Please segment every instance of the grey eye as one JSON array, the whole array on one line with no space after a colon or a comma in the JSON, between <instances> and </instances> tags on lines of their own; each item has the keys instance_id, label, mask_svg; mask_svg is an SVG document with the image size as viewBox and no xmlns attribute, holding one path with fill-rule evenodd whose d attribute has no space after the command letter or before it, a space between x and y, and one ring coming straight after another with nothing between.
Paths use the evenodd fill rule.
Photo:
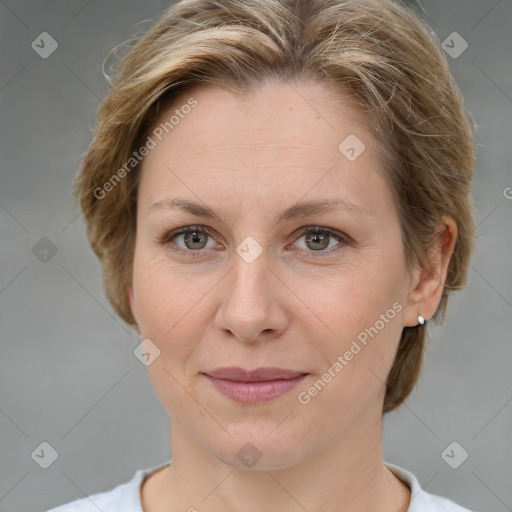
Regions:
<instances>
[{"instance_id":1,"label":"grey eye","mask_svg":"<svg viewBox=\"0 0 512 512\"><path fill-rule=\"evenodd\" d=\"M328 247L331 238L331 234L325 233L309 233L305 235L305 241L306 245L313 250L322 250Z\"/></svg>"},{"instance_id":2,"label":"grey eye","mask_svg":"<svg viewBox=\"0 0 512 512\"><path fill-rule=\"evenodd\" d=\"M194 232L182 233L184 237L184 241L187 248L193 250L204 249L206 244L208 240L209 235L207 233L196 231L192 231Z\"/></svg>"}]
</instances>

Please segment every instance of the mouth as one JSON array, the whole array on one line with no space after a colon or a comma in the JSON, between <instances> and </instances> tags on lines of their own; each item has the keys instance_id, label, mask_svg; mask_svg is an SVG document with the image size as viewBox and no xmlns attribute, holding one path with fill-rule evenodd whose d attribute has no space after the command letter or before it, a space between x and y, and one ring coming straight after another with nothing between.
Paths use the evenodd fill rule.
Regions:
<instances>
[{"instance_id":1,"label":"mouth","mask_svg":"<svg viewBox=\"0 0 512 512\"><path fill-rule=\"evenodd\" d=\"M215 387L221 393L235 401L248 404L255 404L270 401L289 392L305 378L309 374L303 372L287 369L271 367L260 368L253 370L246 370L242 368L234 367L225 367L203 373L206 377Z\"/></svg>"}]
</instances>

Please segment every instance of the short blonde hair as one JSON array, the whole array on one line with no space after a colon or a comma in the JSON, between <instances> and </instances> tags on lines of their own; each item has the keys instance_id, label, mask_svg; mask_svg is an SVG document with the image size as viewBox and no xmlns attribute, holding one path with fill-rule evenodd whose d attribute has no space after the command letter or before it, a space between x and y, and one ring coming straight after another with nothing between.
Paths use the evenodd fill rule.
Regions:
<instances>
[{"instance_id":1,"label":"short blonde hair","mask_svg":"<svg viewBox=\"0 0 512 512\"><path fill-rule=\"evenodd\" d=\"M268 79L327 83L354 97L360 109L366 113L369 127L382 149L382 169L393 193L401 225L404 252L408 270L428 265L430 250L436 240L436 229L444 216L454 218L458 228L458 235L449 267L442 299L434 316L436 322L443 323L448 292L464 287L475 237L474 208L470 191L474 168L473 131L476 127L450 72L438 39L415 14L403 5L387 0L182 0L165 11L154 25L132 47L120 63L111 89L98 110L94 137L82 160L74 185L74 195L83 213L90 243L102 265L104 291L115 310L128 324L137 327L129 305L128 290L131 283L136 230L137 188L141 156L136 152L166 106L196 85L218 85L240 95ZM426 326L403 328L395 360L388 377L383 413L393 410L409 395L420 374Z\"/></svg>"}]
</instances>

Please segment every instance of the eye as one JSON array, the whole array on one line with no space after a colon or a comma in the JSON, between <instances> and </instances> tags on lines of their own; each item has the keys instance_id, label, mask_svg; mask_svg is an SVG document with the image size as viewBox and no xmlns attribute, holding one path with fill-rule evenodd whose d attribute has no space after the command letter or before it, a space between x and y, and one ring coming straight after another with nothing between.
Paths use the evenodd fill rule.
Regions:
<instances>
[{"instance_id":1,"label":"eye","mask_svg":"<svg viewBox=\"0 0 512 512\"><path fill-rule=\"evenodd\" d=\"M319 253L318 255L330 254L338 250L342 247L351 243L348 237L329 229L315 226L304 228L300 233L300 239L304 238L304 243L301 248L309 252L314 252ZM336 241L339 243L332 243Z\"/></svg>"},{"instance_id":2,"label":"eye","mask_svg":"<svg viewBox=\"0 0 512 512\"><path fill-rule=\"evenodd\" d=\"M210 231L200 226L188 226L174 231L164 236L161 242L165 245L172 244L177 246L177 248L171 248L176 252L188 255L199 256L201 250L213 248L216 246L211 237ZM210 238L213 245L208 246L208 238ZM176 242L182 240L182 246Z\"/></svg>"},{"instance_id":3,"label":"eye","mask_svg":"<svg viewBox=\"0 0 512 512\"><path fill-rule=\"evenodd\" d=\"M173 231L165 235L160 242L164 245L172 245L171 249L175 252L189 256L201 256L204 249L212 249L216 247L211 231L205 227L197 226L188 226ZM303 228L299 233L300 239L304 238L304 244L299 248L310 253L317 253L315 256L329 255L347 245L351 245L351 239L347 236L327 228L314 226ZM212 243L208 247L208 242Z\"/></svg>"}]
</instances>

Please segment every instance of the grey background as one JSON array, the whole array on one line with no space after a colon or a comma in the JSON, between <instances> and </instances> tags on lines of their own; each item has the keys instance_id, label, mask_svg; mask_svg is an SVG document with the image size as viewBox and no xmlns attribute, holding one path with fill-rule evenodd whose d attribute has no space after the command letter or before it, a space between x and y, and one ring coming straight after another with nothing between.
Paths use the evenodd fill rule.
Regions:
<instances>
[{"instance_id":1,"label":"grey background","mask_svg":"<svg viewBox=\"0 0 512 512\"><path fill-rule=\"evenodd\" d=\"M0 199L1 251L0 298L1 330L0 387L0 510L4 512L39 511L129 481L136 469L160 464L169 457L168 416L155 395L146 369L131 353L140 339L117 319L101 290L99 265L87 243L84 228L73 207L69 191L80 159L91 138L95 109L108 88L100 67L109 50L144 30L170 2L109 0L37 1L0 1L0 40L1 176ZM412 5L443 40L453 31L459 32L470 45L458 59L449 58L452 70L479 125L477 171L474 188L480 234L467 288L452 295L443 327L430 327L431 336L421 381L405 405L385 418L384 459L413 471L426 491L446 496L475 511L512 511L512 399L510 318L512 313L511 231L512 203L504 191L512 185L510 162L512 114L512 4L511 0L426 1ZM30 46L42 31L49 32L60 46L48 59L42 59ZM59 456L48 469L42 469L30 455L43 440L52 444ZM440 454L454 440L470 454L458 470L449 467ZM31 249L43 236L50 239L58 251L46 262L40 261Z\"/></svg>"}]
</instances>

